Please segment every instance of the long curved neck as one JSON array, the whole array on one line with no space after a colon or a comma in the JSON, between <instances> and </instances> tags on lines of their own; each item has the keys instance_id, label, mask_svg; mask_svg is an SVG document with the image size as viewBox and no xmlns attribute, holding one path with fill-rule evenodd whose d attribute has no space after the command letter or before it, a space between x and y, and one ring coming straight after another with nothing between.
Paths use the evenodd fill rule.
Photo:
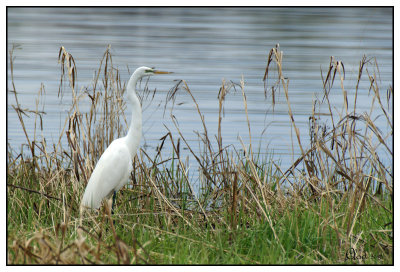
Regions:
<instances>
[{"instance_id":1,"label":"long curved neck","mask_svg":"<svg viewBox=\"0 0 400 272\"><path fill-rule=\"evenodd\" d=\"M136 94L136 85L140 77L134 73L131 77L128 83L127 88L127 92L128 92L127 96L132 108L132 113L130 126L126 138L126 142L130 151L132 158L135 156L139 145L142 134L142 111L140 102Z\"/></svg>"}]
</instances>

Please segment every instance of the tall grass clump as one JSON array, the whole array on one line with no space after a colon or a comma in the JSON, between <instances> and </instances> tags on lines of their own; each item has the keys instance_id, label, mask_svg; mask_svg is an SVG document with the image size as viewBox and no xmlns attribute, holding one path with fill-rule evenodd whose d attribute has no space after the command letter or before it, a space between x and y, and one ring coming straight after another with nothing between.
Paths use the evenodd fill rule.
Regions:
<instances>
[{"instance_id":1,"label":"tall grass clump","mask_svg":"<svg viewBox=\"0 0 400 272\"><path fill-rule=\"evenodd\" d=\"M26 139L26 147L17 152L8 145L7 172L7 264L393 264L393 167L389 158L393 159L392 87L381 90L378 65L374 58L363 57L360 62L357 81L350 95L346 87L344 63L331 57L327 71L321 71L323 97L315 100L309 118L309 136L301 135L290 102L289 79L284 76L283 54L278 45L269 51L264 78L264 95L273 99L281 92L285 95L289 119L301 154L288 169L283 169L273 157L264 157L253 149L244 80L237 84L223 82L218 91L218 131L210 131L188 82L180 80L168 91L165 101L173 104L178 93L185 95L192 101L201 123L201 129L197 133L199 147L195 148L179 127L179 116L170 115L174 129L167 128L168 133L159 136L158 152L152 156L141 149L132 163L134 168L129 184L120 190L113 215L105 204L98 210L84 215L80 222L79 205L85 187L97 161L111 141L126 134L128 121L125 115L125 83L121 81L121 72L114 66L110 46L106 49L91 85L77 89L78 68L73 56L62 46L59 51L60 75L59 97L65 99L71 97L70 107L57 143L49 143L43 136L43 117L46 113L40 102L45 94L44 85L40 87L35 110L25 109L19 102L13 75L14 49L9 52L11 77L8 95L15 98L14 107ZM222 140L222 123L225 99L233 89L240 90L248 126L249 142L237 148ZM198 163L200 185L198 191L194 190L190 177L189 159ZM370 111L359 113L357 101L360 92L369 92ZM340 91L344 108L338 111L331 103L332 93ZM155 93L146 87L139 95L143 103L150 103ZM33 120L35 129L33 139L27 131L25 123ZM383 118L389 130L386 134L376 125ZM190 158L181 156L183 147L190 152ZM170 155L165 158L165 150L170 150Z\"/></svg>"}]
</instances>

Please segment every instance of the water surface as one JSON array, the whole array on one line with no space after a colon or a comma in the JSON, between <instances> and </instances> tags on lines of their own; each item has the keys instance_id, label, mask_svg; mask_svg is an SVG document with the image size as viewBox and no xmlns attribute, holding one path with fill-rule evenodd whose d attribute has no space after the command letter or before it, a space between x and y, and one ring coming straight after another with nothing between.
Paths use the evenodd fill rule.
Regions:
<instances>
[{"instance_id":1,"label":"water surface","mask_svg":"<svg viewBox=\"0 0 400 272\"><path fill-rule=\"evenodd\" d=\"M44 114L44 135L48 142L57 142L71 101L67 94L61 102L57 95L61 68L57 62L59 47L64 46L75 58L78 71L77 90L91 85L96 70L108 44L112 47L114 65L120 70L123 81L129 80L128 67L132 72L136 67L144 65L174 72L174 74L150 78L149 89L157 88L159 95L144 113L143 149L153 155L160 138L168 132L165 126L175 131L169 117L169 111L164 115L163 109L156 107L165 97L167 91L175 84L174 80L185 80L193 93L205 118L210 136L217 135L218 115L218 92L222 81L239 83L244 78L252 137L253 147L263 153L272 153L282 161L282 168L289 167L299 153L294 133L291 129L283 89L278 95L274 111L270 98L265 98L263 77L269 50L278 43L284 54L284 75L290 79L289 94L295 121L300 130L304 147L308 146L308 122L314 98L322 98L321 68L326 73L331 55L344 62L346 70L345 88L353 95L358 72L358 65L363 55L377 58L383 95L392 81L392 10L388 8L153 8L8 8L8 49L15 43L20 48L14 52L14 79L22 108L35 109L35 99L42 83L45 87ZM229 93L225 103L225 112L222 127L224 145L231 144L240 149L239 135L245 144L249 144L248 130L241 91ZM180 130L190 142L195 143L197 137L194 131L201 131L200 119L189 96L180 94L173 112L179 122ZM13 94L8 93L8 143L18 151L26 139L12 106L15 102ZM358 105L359 113L370 110L367 84L358 94ZM332 92L332 102L339 113L343 102L340 88ZM33 135L33 117L24 119L29 135ZM383 118L377 121L383 131L388 130ZM191 162L195 172L194 158L189 158ZM126 114L130 118L130 110L128 106ZM10 68L8 86L10 91Z\"/></svg>"}]
</instances>

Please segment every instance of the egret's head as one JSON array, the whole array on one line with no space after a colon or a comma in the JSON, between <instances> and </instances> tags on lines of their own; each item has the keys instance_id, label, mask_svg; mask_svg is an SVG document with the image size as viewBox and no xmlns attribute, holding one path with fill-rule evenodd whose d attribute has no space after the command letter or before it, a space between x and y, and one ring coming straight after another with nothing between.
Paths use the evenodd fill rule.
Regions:
<instances>
[{"instance_id":1,"label":"egret's head","mask_svg":"<svg viewBox=\"0 0 400 272\"><path fill-rule=\"evenodd\" d=\"M150 76L156 74L170 74L173 72L168 72L156 70L153 68L151 68L143 66L144 67L140 67L134 72L136 73L141 77L146 76Z\"/></svg>"}]
</instances>

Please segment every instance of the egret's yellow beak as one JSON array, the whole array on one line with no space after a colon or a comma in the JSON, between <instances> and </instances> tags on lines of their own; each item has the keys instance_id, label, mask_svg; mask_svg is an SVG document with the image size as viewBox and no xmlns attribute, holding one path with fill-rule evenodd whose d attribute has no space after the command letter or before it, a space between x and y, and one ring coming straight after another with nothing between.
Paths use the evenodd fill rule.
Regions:
<instances>
[{"instance_id":1,"label":"egret's yellow beak","mask_svg":"<svg viewBox=\"0 0 400 272\"><path fill-rule=\"evenodd\" d=\"M170 74L174 72L168 72L164 71L154 70L153 73L156 74Z\"/></svg>"}]
</instances>

